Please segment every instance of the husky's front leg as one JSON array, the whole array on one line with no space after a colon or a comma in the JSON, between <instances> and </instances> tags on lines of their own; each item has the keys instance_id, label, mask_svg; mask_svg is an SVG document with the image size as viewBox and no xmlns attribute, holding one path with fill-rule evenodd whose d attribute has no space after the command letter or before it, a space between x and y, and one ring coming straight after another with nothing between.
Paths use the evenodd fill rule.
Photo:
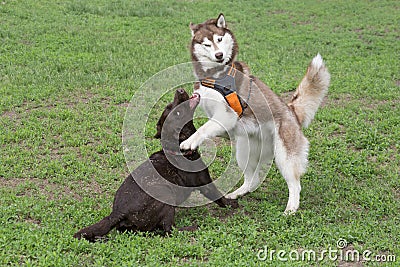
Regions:
<instances>
[{"instance_id":1,"label":"husky's front leg","mask_svg":"<svg viewBox=\"0 0 400 267\"><path fill-rule=\"evenodd\" d=\"M215 106L214 115L191 136L186 140L181 143L180 148L184 150L193 150L197 148L204 140L209 138L213 138L217 136L222 136L233 129L236 125L238 118L237 114L233 110L229 108L224 104Z\"/></svg>"},{"instance_id":2,"label":"husky's front leg","mask_svg":"<svg viewBox=\"0 0 400 267\"><path fill-rule=\"evenodd\" d=\"M204 140L208 138L212 138L223 134L227 131L225 127L217 121L211 119L208 121L202 126L192 135L186 140L184 141L180 144L180 148L184 150L195 150Z\"/></svg>"},{"instance_id":3,"label":"husky's front leg","mask_svg":"<svg viewBox=\"0 0 400 267\"><path fill-rule=\"evenodd\" d=\"M179 145L182 150L195 150L204 140L209 138L213 138L217 136L223 136L230 131L235 127L238 120L238 117L235 111L228 106L225 101L221 94L214 90L206 89L202 86L201 86L197 93L201 95L200 101L200 105L209 117L209 120L203 125L192 135L188 139L184 141Z\"/></svg>"}]
</instances>

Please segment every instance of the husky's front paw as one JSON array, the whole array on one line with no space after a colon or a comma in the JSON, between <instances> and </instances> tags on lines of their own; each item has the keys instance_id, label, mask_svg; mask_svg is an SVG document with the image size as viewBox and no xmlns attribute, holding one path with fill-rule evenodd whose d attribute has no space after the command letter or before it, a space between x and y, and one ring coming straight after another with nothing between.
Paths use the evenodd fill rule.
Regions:
<instances>
[{"instance_id":1,"label":"husky's front paw","mask_svg":"<svg viewBox=\"0 0 400 267\"><path fill-rule=\"evenodd\" d=\"M186 140L181 143L180 145L180 149L185 150L194 150L200 145L201 141L201 139L196 136L198 135L194 134Z\"/></svg>"},{"instance_id":2,"label":"husky's front paw","mask_svg":"<svg viewBox=\"0 0 400 267\"><path fill-rule=\"evenodd\" d=\"M225 198L232 200L236 200L238 197L237 193L236 195L235 192L231 192L233 193L230 193L226 195L225 194Z\"/></svg>"}]
</instances>

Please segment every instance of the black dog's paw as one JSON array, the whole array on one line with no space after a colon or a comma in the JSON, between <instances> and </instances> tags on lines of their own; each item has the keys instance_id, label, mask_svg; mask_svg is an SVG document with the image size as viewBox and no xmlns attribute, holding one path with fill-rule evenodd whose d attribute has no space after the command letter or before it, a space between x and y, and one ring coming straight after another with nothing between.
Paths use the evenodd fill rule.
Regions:
<instances>
[{"instance_id":1,"label":"black dog's paw","mask_svg":"<svg viewBox=\"0 0 400 267\"><path fill-rule=\"evenodd\" d=\"M76 233L72 236L75 238L79 240L80 240L85 237L84 236L85 234L80 231Z\"/></svg>"},{"instance_id":2,"label":"black dog's paw","mask_svg":"<svg viewBox=\"0 0 400 267\"><path fill-rule=\"evenodd\" d=\"M239 208L239 204L237 199L229 199L225 198L225 202L226 206L230 206L230 207L235 209L238 208Z\"/></svg>"},{"instance_id":3,"label":"black dog's paw","mask_svg":"<svg viewBox=\"0 0 400 267\"><path fill-rule=\"evenodd\" d=\"M180 231L186 231L193 232L197 230L198 229L198 225L196 224L194 224L194 225L182 227L177 230Z\"/></svg>"},{"instance_id":4,"label":"black dog's paw","mask_svg":"<svg viewBox=\"0 0 400 267\"><path fill-rule=\"evenodd\" d=\"M80 232L75 233L73 237L79 240L84 239L90 242L95 242L96 240L96 238L94 236L82 231L78 231Z\"/></svg>"}]
</instances>

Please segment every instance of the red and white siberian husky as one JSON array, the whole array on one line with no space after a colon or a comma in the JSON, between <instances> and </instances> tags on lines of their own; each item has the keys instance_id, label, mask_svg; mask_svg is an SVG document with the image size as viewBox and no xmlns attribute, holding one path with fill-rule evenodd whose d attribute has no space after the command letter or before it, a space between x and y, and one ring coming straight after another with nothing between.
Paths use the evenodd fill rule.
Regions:
<instances>
[{"instance_id":1,"label":"red and white siberian husky","mask_svg":"<svg viewBox=\"0 0 400 267\"><path fill-rule=\"evenodd\" d=\"M234 35L227 27L224 16L220 14L217 19L210 19L200 24L189 24L192 33L191 54L195 73L200 82L194 92L194 97L200 97L200 105L210 119L189 138L180 145L182 150L196 149L205 139L220 136L226 136L227 133L236 140L236 156L237 162L244 174L244 182L242 186L225 197L234 199L247 193L256 190L262 181L259 176L260 167L264 164L269 164L275 156L275 163L287 183L289 195L285 213L294 213L299 207L301 186L299 177L306 172L309 143L302 131L302 127L307 127L313 119L316 112L328 90L330 79L330 75L320 55L315 56L309 65L305 75L289 103L285 103L266 85L256 77L252 76L249 68L245 63L235 61L238 51L238 46Z\"/></svg>"}]
</instances>

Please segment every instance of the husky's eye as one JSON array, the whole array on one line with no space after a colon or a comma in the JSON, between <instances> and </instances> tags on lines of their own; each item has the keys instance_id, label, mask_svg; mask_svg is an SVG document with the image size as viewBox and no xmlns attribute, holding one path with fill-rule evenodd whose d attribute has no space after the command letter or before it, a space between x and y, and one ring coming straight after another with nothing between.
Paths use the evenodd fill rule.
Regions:
<instances>
[{"instance_id":1,"label":"husky's eye","mask_svg":"<svg viewBox=\"0 0 400 267\"><path fill-rule=\"evenodd\" d=\"M222 40L222 37L220 37L216 40L219 42L223 41Z\"/></svg>"},{"instance_id":2,"label":"husky's eye","mask_svg":"<svg viewBox=\"0 0 400 267\"><path fill-rule=\"evenodd\" d=\"M206 47L211 47L211 44L202 44Z\"/></svg>"}]
</instances>

